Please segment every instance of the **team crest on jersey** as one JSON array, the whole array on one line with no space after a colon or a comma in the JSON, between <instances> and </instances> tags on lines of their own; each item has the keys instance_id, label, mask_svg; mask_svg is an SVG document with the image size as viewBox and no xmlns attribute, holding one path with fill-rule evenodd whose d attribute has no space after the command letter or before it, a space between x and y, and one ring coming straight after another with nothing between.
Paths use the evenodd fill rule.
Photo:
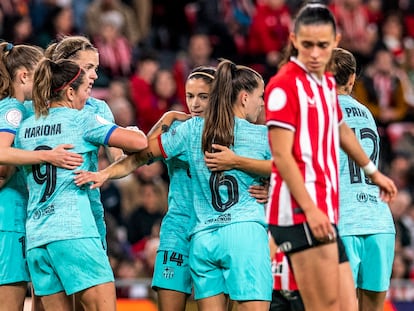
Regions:
<instances>
[{"instance_id":1,"label":"team crest on jersey","mask_svg":"<svg viewBox=\"0 0 414 311\"><path fill-rule=\"evenodd\" d=\"M98 115L96 115L96 120L100 123L105 125L110 124L112 123L103 118Z\"/></svg>"},{"instance_id":2,"label":"team crest on jersey","mask_svg":"<svg viewBox=\"0 0 414 311\"><path fill-rule=\"evenodd\" d=\"M20 110L16 109L12 109L8 111L5 116L7 122L12 125L12 126L17 127L20 125L22 118L22 114Z\"/></svg>"},{"instance_id":3,"label":"team crest on jersey","mask_svg":"<svg viewBox=\"0 0 414 311\"><path fill-rule=\"evenodd\" d=\"M163 274L164 278L168 279L172 279L174 276L174 269L170 267L165 267L167 268L164 268Z\"/></svg>"},{"instance_id":4,"label":"team crest on jersey","mask_svg":"<svg viewBox=\"0 0 414 311\"><path fill-rule=\"evenodd\" d=\"M280 88L276 88L271 91L271 92L268 99L268 109L271 111L278 111L284 108L287 102L287 96L284 90Z\"/></svg>"}]
</instances>

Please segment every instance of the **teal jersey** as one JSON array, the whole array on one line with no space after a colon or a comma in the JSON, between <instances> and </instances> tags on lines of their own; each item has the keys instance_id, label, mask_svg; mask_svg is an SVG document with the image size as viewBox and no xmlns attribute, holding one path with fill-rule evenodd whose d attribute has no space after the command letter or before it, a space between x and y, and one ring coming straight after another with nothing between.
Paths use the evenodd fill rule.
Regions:
<instances>
[{"instance_id":1,"label":"teal jersey","mask_svg":"<svg viewBox=\"0 0 414 311\"><path fill-rule=\"evenodd\" d=\"M339 221L338 228L341 236L352 235L358 235L382 233L395 233L394 225L391 213L387 204L380 199L379 194L379 188L365 175L363 171L345 152L340 150L340 196ZM339 102L344 116L344 120L354 132L361 145L366 153L375 164L378 164L380 139L377 130L376 124L369 110L350 96L346 95L339 95Z\"/></svg>"},{"instance_id":2,"label":"teal jersey","mask_svg":"<svg viewBox=\"0 0 414 311\"><path fill-rule=\"evenodd\" d=\"M16 167L16 171L6 184L0 189L0 231L9 231L23 233L25 232L26 209L28 198L28 192L24 176L20 168ZM15 135L25 115L25 108L16 98L7 97L0 101L0 132L6 132Z\"/></svg>"},{"instance_id":3,"label":"teal jersey","mask_svg":"<svg viewBox=\"0 0 414 311\"><path fill-rule=\"evenodd\" d=\"M100 195L100 188L94 189L88 189L92 212L95 218L101 238L104 241L106 237L106 229L104 219L104 211ZM89 96L83 109L101 117L107 121L111 123L115 123L113 114L106 102ZM92 158L90 171L98 172L98 149L92 154Z\"/></svg>"},{"instance_id":4,"label":"teal jersey","mask_svg":"<svg viewBox=\"0 0 414 311\"><path fill-rule=\"evenodd\" d=\"M27 211L26 231L27 235L27 250L36 247L55 241L78 238L99 237L96 224L91 209L87 187L77 187L73 181L74 175L73 171L55 167L48 163L38 165L24 166L23 169L25 173L29 190L29 199ZM106 145L111 134L117 126L85 110L80 111L73 109L63 107L50 109L48 117L41 117L37 119L33 115L22 122L15 139L16 147L28 150L45 150L52 149L63 143L75 145L72 151L82 155L84 161L78 169L83 170L89 170L93 164L93 157L100 145Z\"/></svg>"},{"instance_id":5,"label":"teal jersey","mask_svg":"<svg viewBox=\"0 0 414 311\"><path fill-rule=\"evenodd\" d=\"M205 164L203 152L201 148L204 119L196 117L185 122L174 129L161 135L161 145L164 156L167 160L175 158L189 163L193 192L194 225L191 234L204 230L208 230L238 222L257 222L265 226L264 206L249 194L248 189L252 184L260 184L260 176L235 169L222 172L211 172ZM235 118L234 137L234 146L230 147L237 155L262 160L269 160L271 156L267 135L267 127L260 125L254 125L243 119Z\"/></svg>"},{"instance_id":6,"label":"teal jersey","mask_svg":"<svg viewBox=\"0 0 414 311\"><path fill-rule=\"evenodd\" d=\"M183 255L188 256L189 252L189 243L188 239L189 231L192 227L191 222L193 218L191 216L193 212L193 200L192 187L188 163L177 158L171 158L165 161L166 165L167 165L170 181L168 197L168 210L162 221L160 232L160 243L159 250L172 251L178 252ZM176 121L171 126L169 130L172 131L181 123Z\"/></svg>"}]
</instances>

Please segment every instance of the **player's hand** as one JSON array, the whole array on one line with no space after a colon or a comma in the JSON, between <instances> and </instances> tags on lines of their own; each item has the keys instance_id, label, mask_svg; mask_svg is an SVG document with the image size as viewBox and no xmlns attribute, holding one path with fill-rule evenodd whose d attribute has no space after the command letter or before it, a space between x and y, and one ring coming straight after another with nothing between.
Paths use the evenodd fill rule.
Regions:
<instances>
[{"instance_id":1,"label":"player's hand","mask_svg":"<svg viewBox=\"0 0 414 311\"><path fill-rule=\"evenodd\" d=\"M93 172L81 170L73 172L76 174L74 178L74 181L77 186L81 186L88 183L92 183L92 184L89 189L93 189L101 187L108 178L108 176L102 171L97 172Z\"/></svg>"},{"instance_id":2,"label":"player's hand","mask_svg":"<svg viewBox=\"0 0 414 311\"><path fill-rule=\"evenodd\" d=\"M72 149L74 146L70 144L63 144L58 146L51 150L46 150L47 157L46 158L46 162L50 163L55 166L67 169L71 169L71 170L76 168L83 163L83 157L79 154L68 151L68 149Z\"/></svg>"},{"instance_id":3,"label":"player's hand","mask_svg":"<svg viewBox=\"0 0 414 311\"><path fill-rule=\"evenodd\" d=\"M216 144L212 144L212 148L216 151L212 153L206 151L205 154L204 159L207 166L211 171L223 171L233 169L236 163L236 156L233 151L231 151L228 147Z\"/></svg>"},{"instance_id":4,"label":"player's hand","mask_svg":"<svg viewBox=\"0 0 414 311\"><path fill-rule=\"evenodd\" d=\"M391 179L384 175L379 171L376 171L375 173L368 177L380 188L380 196L383 201L388 203L394 199L398 192L397 188L395 184Z\"/></svg>"},{"instance_id":5,"label":"player's hand","mask_svg":"<svg viewBox=\"0 0 414 311\"><path fill-rule=\"evenodd\" d=\"M248 191L252 197L256 198L256 200L258 203L262 203L264 204L268 202L268 197L269 183L266 183L262 185L253 185L249 187Z\"/></svg>"},{"instance_id":6,"label":"player's hand","mask_svg":"<svg viewBox=\"0 0 414 311\"><path fill-rule=\"evenodd\" d=\"M329 219L319 208L315 207L305 213L306 215L307 222L313 234L316 239L322 242L332 242L336 240L336 231L330 222Z\"/></svg>"}]
</instances>

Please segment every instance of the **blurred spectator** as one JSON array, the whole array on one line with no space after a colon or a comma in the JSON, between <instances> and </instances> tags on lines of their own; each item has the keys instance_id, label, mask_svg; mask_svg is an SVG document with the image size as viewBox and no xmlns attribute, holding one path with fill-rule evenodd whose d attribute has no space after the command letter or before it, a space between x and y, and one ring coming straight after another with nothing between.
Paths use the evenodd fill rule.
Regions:
<instances>
[{"instance_id":1,"label":"blurred spectator","mask_svg":"<svg viewBox=\"0 0 414 311\"><path fill-rule=\"evenodd\" d=\"M396 73L398 70L394 63L393 56L389 50L382 49L377 51L372 62L369 66L364 69L354 86L353 93L357 100L367 106L372 113L377 123L382 145L381 148L382 153L380 157L382 161L389 162L392 156L392 142L389 137L387 132L387 128L390 124L404 120L407 116L408 105L406 101L404 90L401 81Z\"/></svg>"},{"instance_id":2,"label":"blurred spectator","mask_svg":"<svg viewBox=\"0 0 414 311\"><path fill-rule=\"evenodd\" d=\"M386 49L390 51L394 57L394 60L400 65L404 62L405 58L404 52L404 46L405 32L402 14L398 11L388 12L380 26L380 34L379 39L376 45L375 49Z\"/></svg>"},{"instance_id":3,"label":"blurred spectator","mask_svg":"<svg viewBox=\"0 0 414 311\"><path fill-rule=\"evenodd\" d=\"M132 48L126 37L121 33L124 23L124 18L120 12L114 10L110 11L105 11L100 17L100 31L93 38L93 42L99 52L100 66L102 70L110 80L121 77L127 77L130 75L132 62Z\"/></svg>"},{"instance_id":4,"label":"blurred spectator","mask_svg":"<svg viewBox=\"0 0 414 311\"><path fill-rule=\"evenodd\" d=\"M139 43L147 40L151 29L152 11L152 2L154 1L148 0L131 0L131 5L134 10L137 23L138 27L137 30L139 34L137 42Z\"/></svg>"},{"instance_id":5,"label":"blurred spectator","mask_svg":"<svg viewBox=\"0 0 414 311\"><path fill-rule=\"evenodd\" d=\"M143 184L150 183L157 183L164 184L167 188L167 182L164 178L164 175L166 175L166 167L161 161L157 161L149 165L145 165L138 168L132 173L125 177L121 179L114 180L118 185L122 195L122 214L125 220L127 219L135 209L137 206L141 205L144 199L141 194L141 189Z\"/></svg>"},{"instance_id":6,"label":"blurred spectator","mask_svg":"<svg viewBox=\"0 0 414 311\"><path fill-rule=\"evenodd\" d=\"M140 36L137 23L137 19L134 12L132 8L127 5L123 4L121 0L94 0L88 8L85 15L88 35L94 37L98 35L101 31L100 26L101 16L106 12L111 11L115 11L119 12L122 16L124 22L121 29L121 33L127 38L131 46L135 46L139 42Z\"/></svg>"},{"instance_id":7,"label":"blurred spectator","mask_svg":"<svg viewBox=\"0 0 414 311\"><path fill-rule=\"evenodd\" d=\"M8 15L4 16L3 23L3 31L0 37L5 40L14 44L32 44L36 43L35 41L35 37L33 32L32 23L31 19L29 15L22 15L16 14L14 15Z\"/></svg>"},{"instance_id":8,"label":"blurred spectator","mask_svg":"<svg viewBox=\"0 0 414 311\"><path fill-rule=\"evenodd\" d=\"M156 52L146 51L142 51L136 63L136 67L134 72L130 78L130 88L131 98L133 103L135 107L136 119L136 124L141 128L145 121L146 116L141 108L142 107L151 107L151 102L153 95L152 85L154 80L155 75L158 70L160 65L158 59Z\"/></svg>"},{"instance_id":9,"label":"blurred spectator","mask_svg":"<svg viewBox=\"0 0 414 311\"><path fill-rule=\"evenodd\" d=\"M396 229L396 251L401 253L406 261L412 262L414 258L414 254L412 244L409 228L405 225L403 221L403 217L412 203L412 198L409 192L402 190L404 191L399 191L397 195L394 200L389 203Z\"/></svg>"},{"instance_id":10,"label":"blurred spectator","mask_svg":"<svg viewBox=\"0 0 414 311\"><path fill-rule=\"evenodd\" d=\"M212 57L212 52L213 52L209 36L203 33L196 33L191 35L188 46L187 51L179 54L173 66L173 73L177 88L177 92L179 99L182 103L186 103L185 84L186 80L193 68L200 66L211 66L215 67L218 63Z\"/></svg>"},{"instance_id":11,"label":"blurred spectator","mask_svg":"<svg viewBox=\"0 0 414 311\"><path fill-rule=\"evenodd\" d=\"M120 191L116 184L113 180L107 180L100 188L101 201L104 209L105 214L110 214L116 222L117 226L122 226L124 223L122 216L121 209L121 200L122 200ZM110 163L105 154L105 152L100 152L99 156L98 169L101 170L107 167Z\"/></svg>"},{"instance_id":12,"label":"blurred spectator","mask_svg":"<svg viewBox=\"0 0 414 311\"><path fill-rule=\"evenodd\" d=\"M50 43L59 41L66 36L74 35L76 32L74 25L73 12L71 6L57 6L57 5L49 8L48 14L43 25L39 31L36 36L36 41L39 46L46 48Z\"/></svg>"},{"instance_id":13,"label":"blurred spectator","mask_svg":"<svg viewBox=\"0 0 414 311\"><path fill-rule=\"evenodd\" d=\"M378 38L378 28L376 24L370 21L370 17L368 9L362 0L335 0L330 6L331 9L336 19L338 27L338 31L341 35L340 46L352 52L355 56L359 64L363 65L369 62L371 58L375 44Z\"/></svg>"},{"instance_id":14,"label":"blurred spectator","mask_svg":"<svg viewBox=\"0 0 414 311\"><path fill-rule=\"evenodd\" d=\"M292 16L285 0L263 0L258 4L255 15L253 16L252 23L249 29L247 45L252 64L259 63L265 67L258 71L265 75L266 82L269 77L275 73L278 62L279 63L283 50L288 43L289 35L292 25Z\"/></svg>"},{"instance_id":15,"label":"blurred spectator","mask_svg":"<svg viewBox=\"0 0 414 311\"><path fill-rule=\"evenodd\" d=\"M165 188L165 184L161 183L148 182L142 185L140 189L142 200L141 204L135 208L135 210L131 213L126 221L127 237L130 244L135 248L134 252L142 251L146 242L142 243L144 238L151 236L154 224L158 226L166 210L167 189Z\"/></svg>"},{"instance_id":16,"label":"blurred spectator","mask_svg":"<svg viewBox=\"0 0 414 311\"><path fill-rule=\"evenodd\" d=\"M389 177L395 182L396 186L399 191L404 190L410 190L409 183L409 171L411 168L411 160L410 162L411 155L407 152L397 147L395 154L389 166Z\"/></svg>"},{"instance_id":17,"label":"blurred spectator","mask_svg":"<svg viewBox=\"0 0 414 311\"><path fill-rule=\"evenodd\" d=\"M411 37L412 38L414 38L414 1L408 0L399 0L398 3L398 8L404 15L404 19L405 27L407 31L407 35ZM390 2L395 4L395 1L385 1L386 3Z\"/></svg>"},{"instance_id":18,"label":"blurred spectator","mask_svg":"<svg viewBox=\"0 0 414 311\"><path fill-rule=\"evenodd\" d=\"M398 252L396 252L394 256L394 260L392 268L392 272L391 279L394 280L403 280L408 279L409 275L409 267L407 262L404 258L402 254Z\"/></svg>"},{"instance_id":19,"label":"blurred spectator","mask_svg":"<svg viewBox=\"0 0 414 311\"><path fill-rule=\"evenodd\" d=\"M192 2L189 0L177 0L173 1L167 0L152 0L152 12L151 35L150 41L153 48L163 51L163 54L172 53L185 49L190 32L189 24L185 12L185 7L187 3ZM168 66L172 64L165 64Z\"/></svg>"},{"instance_id":20,"label":"blurred spectator","mask_svg":"<svg viewBox=\"0 0 414 311\"><path fill-rule=\"evenodd\" d=\"M251 19L254 13L255 9L253 1L247 0L238 0L234 1L226 0L197 0L197 18L196 31L208 34L212 39L214 50L213 56L217 58L220 57L228 58L235 62L239 61L240 55L244 54L245 50L245 44L248 28L250 27Z\"/></svg>"},{"instance_id":21,"label":"blurred spectator","mask_svg":"<svg viewBox=\"0 0 414 311\"><path fill-rule=\"evenodd\" d=\"M167 69L159 69L156 73L152 85L152 95L149 102L140 101L138 102L139 106L136 106L137 112L139 118L137 123L138 127L146 133L151 129L164 113L170 110L186 111L186 108L180 101L177 94L177 85L171 71Z\"/></svg>"}]
</instances>

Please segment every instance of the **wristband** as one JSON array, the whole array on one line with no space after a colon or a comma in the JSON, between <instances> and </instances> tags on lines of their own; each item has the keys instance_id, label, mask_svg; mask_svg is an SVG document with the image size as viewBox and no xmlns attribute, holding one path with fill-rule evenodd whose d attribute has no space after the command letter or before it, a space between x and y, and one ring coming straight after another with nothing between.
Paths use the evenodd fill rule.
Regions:
<instances>
[{"instance_id":1,"label":"wristband","mask_svg":"<svg viewBox=\"0 0 414 311\"><path fill-rule=\"evenodd\" d=\"M367 165L363 166L362 168L365 174L369 176L373 174L378 171L378 170L375 164L371 161L369 161Z\"/></svg>"}]
</instances>

